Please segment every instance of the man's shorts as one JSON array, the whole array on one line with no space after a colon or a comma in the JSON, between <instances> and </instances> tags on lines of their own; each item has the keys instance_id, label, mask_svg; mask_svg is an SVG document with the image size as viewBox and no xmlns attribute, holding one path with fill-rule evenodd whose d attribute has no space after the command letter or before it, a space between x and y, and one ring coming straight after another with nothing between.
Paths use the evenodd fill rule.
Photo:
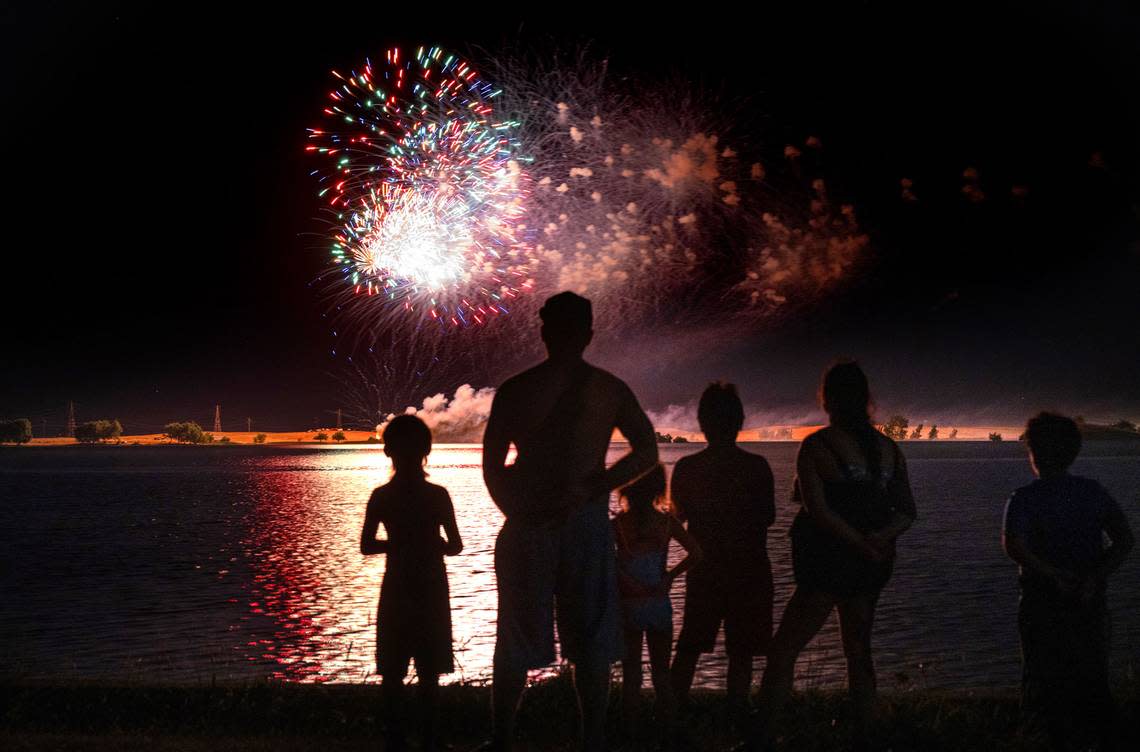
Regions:
<instances>
[{"instance_id":1,"label":"man's shorts","mask_svg":"<svg viewBox=\"0 0 1140 752\"><path fill-rule=\"evenodd\" d=\"M677 644L678 650L702 653L713 652L720 623L724 623L726 652L731 655L762 655L766 653L771 639L773 624L773 586L770 565L765 561L749 568L748 577L722 571L718 568L698 566L687 574L683 623Z\"/></svg>"},{"instance_id":2,"label":"man's shorts","mask_svg":"<svg viewBox=\"0 0 1140 752\"><path fill-rule=\"evenodd\" d=\"M540 668L554 663L554 615L557 610L558 633L562 658L575 663L594 660L612 662L623 656L620 628L620 606L616 577L616 557L606 501L591 502L570 512L564 519L539 523L508 518L496 541L495 564L499 604L494 664L520 670Z\"/></svg>"}]
</instances>

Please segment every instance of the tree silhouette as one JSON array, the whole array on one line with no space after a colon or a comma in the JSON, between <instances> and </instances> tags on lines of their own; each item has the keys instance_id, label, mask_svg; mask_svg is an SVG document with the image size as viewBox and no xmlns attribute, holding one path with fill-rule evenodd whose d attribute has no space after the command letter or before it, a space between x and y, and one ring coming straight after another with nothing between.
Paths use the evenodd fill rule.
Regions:
<instances>
[{"instance_id":1,"label":"tree silhouette","mask_svg":"<svg viewBox=\"0 0 1140 752\"><path fill-rule=\"evenodd\" d=\"M29 442L32 438L32 428L30 420L25 418L20 419L0 421L0 443L12 443L21 444Z\"/></svg>"},{"instance_id":2,"label":"tree silhouette","mask_svg":"<svg viewBox=\"0 0 1140 752\"><path fill-rule=\"evenodd\" d=\"M889 418L887 422L881 425L879 429L883 434L892 439L897 440L902 440L906 439L909 422L906 417L899 415L894 415Z\"/></svg>"}]
</instances>

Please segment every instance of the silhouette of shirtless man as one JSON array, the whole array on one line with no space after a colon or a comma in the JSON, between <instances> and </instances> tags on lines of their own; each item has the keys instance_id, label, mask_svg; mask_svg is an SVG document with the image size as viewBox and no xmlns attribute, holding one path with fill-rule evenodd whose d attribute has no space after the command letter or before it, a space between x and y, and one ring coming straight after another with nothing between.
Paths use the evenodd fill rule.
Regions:
<instances>
[{"instance_id":1,"label":"silhouette of shirtless man","mask_svg":"<svg viewBox=\"0 0 1140 752\"><path fill-rule=\"evenodd\" d=\"M541 309L542 337L549 355L546 361L505 381L496 394L484 436L483 471L489 494L507 518L496 542L495 559L499 601L493 676L493 738L488 748L508 751L514 731L514 719L528 671L554 662L554 615L556 602L562 656L574 665L575 684L582 713L582 747L589 750L605 750L604 727L610 665L623 655L614 545L608 514L608 492L640 477L658 462L654 430L629 387L618 378L585 362L581 356L593 337L591 301L568 291L550 297ZM604 462L615 427L629 442L631 451L607 469ZM512 442L518 455L513 465L505 464Z\"/></svg>"}]
</instances>

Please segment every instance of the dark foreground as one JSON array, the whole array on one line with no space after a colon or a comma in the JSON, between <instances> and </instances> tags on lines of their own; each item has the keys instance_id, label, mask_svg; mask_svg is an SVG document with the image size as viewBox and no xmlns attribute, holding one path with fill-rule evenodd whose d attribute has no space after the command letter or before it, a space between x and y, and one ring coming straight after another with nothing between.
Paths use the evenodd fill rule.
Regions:
<instances>
[{"instance_id":1,"label":"dark foreground","mask_svg":"<svg viewBox=\"0 0 1140 752\"><path fill-rule=\"evenodd\" d=\"M66 687L0 684L0 748L7 750L53 749L60 750L381 750L378 686L263 683L239 686L168 687L83 685ZM904 751L1031 749L1017 734L1017 698L1011 694L914 692L884 694L876 736L877 748ZM572 750L574 724L572 687L566 678L556 678L536 686L526 694L521 714L518 750ZM781 731L782 749L829 750L847 747L847 705L841 692L810 692L794 696ZM442 699L442 737L460 751L485 738L489 730L489 688L472 685L445 686ZM730 748L737 738L730 729L722 695L709 692L697 695L678 749L717 750ZM1121 749L1140 749L1140 704L1131 690L1121 704ZM617 694L615 686L611 716L617 741ZM645 704L645 722L649 724L648 695Z\"/></svg>"}]
</instances>

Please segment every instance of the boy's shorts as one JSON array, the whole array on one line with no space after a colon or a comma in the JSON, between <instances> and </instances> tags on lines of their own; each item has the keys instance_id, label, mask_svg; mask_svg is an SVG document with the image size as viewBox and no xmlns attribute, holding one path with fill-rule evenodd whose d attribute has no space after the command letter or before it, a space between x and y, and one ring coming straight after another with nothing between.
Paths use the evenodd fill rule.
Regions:
<instances>
[{"instance_id":1,"label":"boy's shorts","mask_svg":"<svg viewBox=\"0 0 1140 752\"><path fill-rule=\"evenodd\" d=\"M1018 616L1023 662L1022 691L1022 713L1046 722L1059 715L1072 715L1094 721L1111 711L1112 702L1109 687L1107 623L1107 608L1102 598L1079 608L1059 607L1050 598L1029 592L1022 595Z\"/></svg>"},{"instance_id":2,"label":"boy's shorts","mask_svg":"<svg viewBox=\"0 0 1140 752\"><path fill-rule=\"evenodd\" d=\"M677 644L678 651L705 653L713 651L720 626L724 624L726 652L730 655L762 655L766 653L772 636L773 620L773 586L770 565L766 561L751 568L747 577L727 574L717 568L697 566L687 576L683 624Z\"/></svg>"},{"instance_id":3,"label":"boy's shorts","mask_svg":"<svg viewBox=\"0 0 1140 752\"><path fill-rule=\"evenodd\" d=\"M617 587L615 551L606 500L591 502L571 511L565 518L541 523L508 518L499 534L494 554L499 602L494 664L520 670L540 668L555 662L554 627L556 610L561 657L574 663L593 660L616 661L623 653L620 626L620 604Z\"/></svg>"}]
</instances>

